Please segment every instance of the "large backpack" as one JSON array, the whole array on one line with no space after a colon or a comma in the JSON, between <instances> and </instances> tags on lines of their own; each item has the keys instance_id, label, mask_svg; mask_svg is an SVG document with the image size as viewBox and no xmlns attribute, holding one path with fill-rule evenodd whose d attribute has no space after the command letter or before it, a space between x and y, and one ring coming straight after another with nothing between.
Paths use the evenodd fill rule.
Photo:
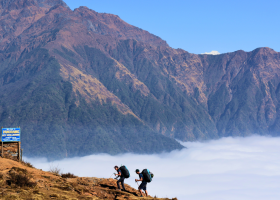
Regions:
<instances>
[{"instance_id":1,"label":"large backpack","mask_svg":"<svg viewBox=\"0 0 280 200\"><path fill-rule=\"evenodd\" d=\"M127 166L121 166L120 169L122 173L122 176L125 178L129 178L130 176L129 170L125 167Z\"/></svg>"},{"instance_id":2,"label":"large backpack","mask_svg":"<svg viewBox=\"0 0 280 200\"><path fill-rule=\"evenodd\" d=\"M153 173L151 173L148 169L144 169L142 172L144 180L144 181L149 182L151 182L153 177Z\"/></svg>"}]
</instances>

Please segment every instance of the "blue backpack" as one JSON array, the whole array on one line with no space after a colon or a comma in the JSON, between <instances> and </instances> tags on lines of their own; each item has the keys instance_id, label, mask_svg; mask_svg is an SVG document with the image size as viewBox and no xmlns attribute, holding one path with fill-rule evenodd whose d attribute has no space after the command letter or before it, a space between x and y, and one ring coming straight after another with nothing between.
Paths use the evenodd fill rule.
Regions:
<instances>
[{"instance_id":1,"label":"blue backpack","mask_svg":"<svg viewBox=\"0 0 280 200\"><path fill-rule=\"evenodd\" d=\"M129 170L128 170L126 166L121 166L120 169L124 178L129 178L130 176Z\"/></svg>"},{"instance_id":2,"label":"blue backpack","mask_svg":"<svg viewBox=\"0 0 280 200\"><path fill-rule=\"evenodd\" d=\"M152 174L148 169L144 169L142 172L144 181L147 182L151 182L154 175L153 176L153 172Z\"/></svg>"}]
</instances>

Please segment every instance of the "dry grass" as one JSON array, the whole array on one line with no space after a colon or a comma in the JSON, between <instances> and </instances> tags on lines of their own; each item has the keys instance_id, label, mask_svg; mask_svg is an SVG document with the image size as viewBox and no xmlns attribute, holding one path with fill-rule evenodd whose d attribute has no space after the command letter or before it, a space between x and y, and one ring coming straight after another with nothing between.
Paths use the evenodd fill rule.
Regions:
<instances>
[{"instance_id":1,"label":"dry grass","mask_svg":"<svg viewBox=\"0 0 280 200\"><path fill-rule=\"evenodd\" d=\"M93 100L98 100L101 104L110 102L118 108L120 112L124 114L128 114L128 113L136 117L137 119L137 116L131 111L127 105L123 104L119 98L109 91L108 90L99 80L94 77L90 75L85 74L81 71L74 67L70 65L61 65L61 73L62 77L66 80L70 80L72 84L74 93L78 94L78 92L83 96L84 96L86 101L89 103Z\"/></svg>"},{"instance_id":2,"label":"dry grass","mask_svg":"<svg viewBox=\"0 0 280 200\"><path fill-rule=\"evenodd\" d=\"M29 162L22 160L21 163L26 166L29 167L34 168L34 166Z\"/></svg>"},{"instance_id":3,"label":"dry grass","mask_svg":"<svg viewBox=\"0 0 280 200\"><path fill-rule=\"evenodd\" d=\"M51 164L49 171L50 172L58 176L62 175L61 174L61 168L60 170L59 166L52 166Z\"/></svg>"},{"instance_id":4,"label":"dry grass","mask_svg":"<svg viewBox=\"0 0 280 200\"><path fill-rule=\"evenodd\" d=\"M31 181L30 178L27 173L27 170L25 169L14 167L8 172L9 176L7 180L6 181L8 185L15 185L21 187L35 187L36 185L36 183Z\"/></svg>"},{"instance_id":5,"label":"dry grass","mask_svg":"<svg viewBox=\"0 0 280 200\"><path fill-rule=\"evenodd\" d=\"M27 170L22 168L16 167L12 167L10 171L9 172L15 171L19 173L27 174Z\"/></svg>"},{"instance_id":6,"label":"dry grass","mask_svg":"<svg viewBox=\"0 0 280 200\"><path fill-rule=\"evenodd\" d=\"M30 200L70 199L110 199L115 199L124 200L131 199L140 200L138 191L131 187L126 185L127 192L117 191L117 187L116 180L112 179L103 179L92 177L63 178L55 174L60 174L60 169L58 167L51 167L52 173L28 167L21 163L6 159L0 158L0 176L2 173L2 180L0 177L0 199L7 200L15 199ZM62 177L72 177L76 175L70 173L64 173ZM168 200L166 198L156 200ZM148 199L156 199L151 197Z\"/></svg>"}]
</instances>

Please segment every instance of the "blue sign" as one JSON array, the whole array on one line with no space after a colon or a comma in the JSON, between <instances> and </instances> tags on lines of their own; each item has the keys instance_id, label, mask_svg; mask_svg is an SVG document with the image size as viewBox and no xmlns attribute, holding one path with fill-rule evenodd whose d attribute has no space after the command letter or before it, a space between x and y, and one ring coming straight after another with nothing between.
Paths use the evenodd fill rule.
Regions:
<instances>
[{"instance_id":1,"label":"blue sign","mask_svg":"<svg viewBox=\"0 0 280 200\"><path fill-rule=\"evenodd\" d=\"M20 142L20 128L2 128L2 142Z\"/></svg>"}]
</instances>

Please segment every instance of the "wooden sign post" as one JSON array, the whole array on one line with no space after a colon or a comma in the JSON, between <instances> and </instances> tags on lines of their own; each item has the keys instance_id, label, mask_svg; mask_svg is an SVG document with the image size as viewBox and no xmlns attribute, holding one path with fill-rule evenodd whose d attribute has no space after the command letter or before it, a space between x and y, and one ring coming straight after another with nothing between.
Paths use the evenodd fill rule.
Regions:
<instances>
[{"instance_id":1,"label":"wooden sign post","mask_svg":"<svg viewBox=\"0 0 280 200\"><path fill-rule=\"evenodd\" d=\"M20 135L21 135L20 131L20 127L14 128L3 128L2 126L1 141L1 146L2 154L1 152L2 157L6 157L15 160L20 161L21 159L21 148Z\"/></svg>"},{"instance_id":2,"label":"wooden sign post","mask_svg":"<svg viewBox=\"0 0 280 200\"><path fill-rule=\"evenodd\" d=\"M4 157L3 150L4 147L3 146L2 134L2 130L1 133L1 150L2 150L1 154L2 158ZM3 128L3 127L2 126L2 128Z\"/></svg>"}]
</instances>

